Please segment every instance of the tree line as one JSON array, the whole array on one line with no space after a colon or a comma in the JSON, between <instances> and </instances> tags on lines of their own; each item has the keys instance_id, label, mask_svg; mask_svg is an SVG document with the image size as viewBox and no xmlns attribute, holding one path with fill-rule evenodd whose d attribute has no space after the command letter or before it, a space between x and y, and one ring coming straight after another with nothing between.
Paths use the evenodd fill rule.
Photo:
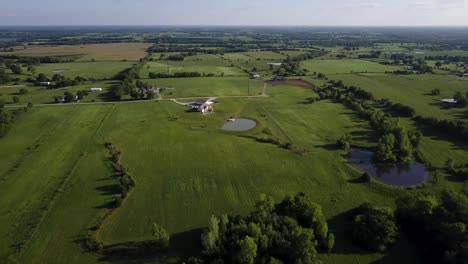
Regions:
<instances>
[{"instance_id":1,"label":"tree line","mask_svg":"<svg viewBox=\"0 0 468 264\"><path fill-rule=\"evenodd\" d=\"M26 107L19 108L12 110L11 111L6 108L5 108L4 104L0 103L0 138L4 137L8 132L11 128L15 120L22 114L29 111L32 107L33 106L31 102L29 102Z\"/></svg>"}]
</instances>

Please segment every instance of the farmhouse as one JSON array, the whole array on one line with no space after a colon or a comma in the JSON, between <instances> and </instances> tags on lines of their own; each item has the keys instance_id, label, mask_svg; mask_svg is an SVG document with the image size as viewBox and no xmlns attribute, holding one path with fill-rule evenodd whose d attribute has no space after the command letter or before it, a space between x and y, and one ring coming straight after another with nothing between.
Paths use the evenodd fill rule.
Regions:
<instances>
[{"instance_id":1,"label":"farmhouse","mask_svg":"<svg viewBox=\"0 0 468 264\"><path fill-rule=\"evenodd\" d=\"M102 88L90 88L90 91L93 92L102 92Z\"/></svg>"},{"instance_id":2,"label":"farmhouse","mask_svg":"<svg viewBox=\"0 0 468 264\"><path fill-rule=\"evenodd\" d=\"M209 114L214 112L214 110L213 106L215 103L210 99L206 100L202 99L200 99L193 103L187 104L188 106L194 108L192 109L197 109L198 112L200 112L205 115L205 114Z\"/></svg>"}]
</instances>

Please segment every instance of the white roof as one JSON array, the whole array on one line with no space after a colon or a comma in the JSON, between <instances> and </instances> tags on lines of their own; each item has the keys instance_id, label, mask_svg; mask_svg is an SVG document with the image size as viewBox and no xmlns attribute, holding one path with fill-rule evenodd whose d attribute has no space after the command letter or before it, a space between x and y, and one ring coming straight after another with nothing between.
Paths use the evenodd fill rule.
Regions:
<instances>
[{"instance_id":1,"label":"white roof","mask_svg":"<svg viewBox=\"0 0 468 264\"><path fill-rule=\"evenodd\" d=\"M442 99L441 102L448 103L457 103L457 101L456 100L452 98L447 98L449 99Z\"/></svg>"}]
</instances>

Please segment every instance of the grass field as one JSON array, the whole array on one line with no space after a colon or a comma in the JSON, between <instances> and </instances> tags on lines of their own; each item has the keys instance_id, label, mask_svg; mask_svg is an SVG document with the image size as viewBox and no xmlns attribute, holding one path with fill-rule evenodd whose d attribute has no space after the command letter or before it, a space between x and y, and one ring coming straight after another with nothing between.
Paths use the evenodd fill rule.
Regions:
<instances>
[{"instance_id":1,"label":"grass field","mask_svg":"<svg viewBox=\"0 0 468 264\"><path fill-rule=\"evenodd\" d=\"M208 74L211 73L217 76L223 75L226 76L247 76L247 74L239 69L238 67L234 67L226 61L215 55L208 55L198 55L186 57L184 61L161 61L149 62L141 69L140 76L143 78L148 78L149 72L161 73L192 72L196 72Z\"/></svg>"},{"instance_id":2,"label":"grass field","mask_svg":"<svg viewBox=\"0 0 468 264\"><path fill-rule=\"evenodd\" d=\"M286 56L282 54L270 51L254 51L252 52L244 52L243 54L255 60L266 60L281 61L287 58L286 57Z\"/></svg>"},{"instance_id":3,"label":"grass field","mask_svg":"<svg viewBox=\"0 0 468 264\"><path fill-rule=\"evenodd\" d=\"M199 228L204 227L212 214L230 213L235 214L248 212L261 192L279 199L285 195L303 191L309 193L323 208L332 229L337 236L336 249L333 253L320 255L325 263L346 262L350 257L360 263L379 261L390 263L395 260L404 263L421 263L410 243L404 238L387 254L369 253L353 247L345 236L347 219L342 214L365 201L392 206L395 198L405 191L389 188L373 183L352 183L361 174L348 166L340 151L334 147L336 140L345 132L351 133L354 143L365 146L375 145L376 139L367 122L339 104L324 101L303 105L304 98L311 96L312 91L296 87L278 86L268 88L269 98L243 99L221 99L214 115L204 116L171 102L81 106L38 107L21 117L7 137L0 140L0 148L7 150L0 153L0 173L2 181L0 188L0 235L6 239L0 240L0 261L13 252L11 246L24 239L37 219L44 219L23 254L14 256L21 262L33 259L38 263L98 263L99 257L81 252L79 241L96 217L104 213L112 195L112 187L115 183L105 162L104 142L113 142L122 152L122 160L136 181L136 186L124 204L104 224L99 236L107 243L149 239L151 222L160 222L173 236L169 257L162 263L175 262L182 256L196 254ZM173 96L179 90L181 95L225 93L227 85L245 79L224 77L225 78L166 79L157 81L179 82L188 84L199 83L197 89L175 89ZM430 161L442 159L433 149L460 160L467 158L467 151L433 136L423 137L421 151ZM228 116L250 117L258 122L258 127L249 132L229 133L219 129ZM306 150L305 154L299 155L274 145L258 143L242 135L259 136L272 135ZM460 184L443 179L436 187L462 188ZM223 83L224 88L206 89L206 83ZM111 259L104 262L115 263L118 259ZM52 206L46 206L53 197ZM45 215L41 208L48 208Z\"/></svg>"},{"instance_id":4,"label":"grass field","mask_svg":"<svg viewBox=\"0 0 468 264\"><path fill-rule=\"evenodd\" d=\"M110 81L104 81L106 82L101 82L78 85L78 86L69 87L57 89L48 89L44 87L25 86L15 87L0 87L0 102L8 103L12 103L12 97L17 95L20 99L20 104L26 104L30 101L34 104L41 104L54 103L54 96L62 96L66 90L75 93L81 90L88 90L93 87L98 88L103 88L103 92L89 92L88 96L81 100L81 102L97 102L108 101L110 98L109 89L114 85L118 85L120 82ZM23 88L29 91L27 94L20 94L19 90Z\"/></svg>"},{"instance_id":5,"label":"grass field","mask_svg":"<svg viewBox=\"0 0 468 264\"><path fill-rule=\"evenodd\" d=\"M332 79L343 80L344 84L357 86L372 92L378 98L387 98L394 102L398 102L413 107L418 115L449 119L468 119L466 113L467 109L457 108L444 109L439 100L445 98L452 98L456 91L468 92L468 81L458 77L446 75L419 75L401 76L389 75L371 76L351 74L347 74L345 75L335 75ZM432 89L440 89L442 95L438 96L431 96L430 93Z\"/></svg>"},{"instance_id":6,"label":"grass field","mask_svg":"<svg viewBox=\"0 0 468 264\"><path fill-rule=\"evenodd\" d=\"M320 60L314 59L316 60L307 60L302 63L302 67L309 70L311 72L320 72L326 74L338 74L363 72L376 73L383 73L387 71L393 71L402 69L401 67L384 65L373 62L362 60L352 59Z\"/></svg>"},{"instance_id":7,"label":"grass field","mask_svg":"<svg viewBox=\"0 0 468 264\"><path fill-rule=\"evenodd\" d=\"M256 80L251 80L246 77L212 77L204 78L176 78L143 80L146 82L162 87L173 87L173 90L167 90L162 92L163 98L173 98L188 97L205 96L209 97L216 96L247 96L248 94L250 83L250 95L259 95L262 91L264 82Z\"/></svg>"},{"instance_id":8,"label":"grass field","mask_svg":"<svg viewBox=\"0 0 468 264\"><path fill-rule=\"evenodd\" d=\"M75 62L73 63L62 63L44 64L40 64L36 69L37 74L42 73L51 78L55 74L57 74L53 72L56 70L65 70L59 74L69 78L73 78L79 76L87 78L102 79L109 79L113 78L120 72L133 66L135 64L131 62Z\"/></svg>"},{"instance_id":9,"label":"grass field","mask_svg":"<svg viewBox=\"0 0 468 264\"><path fill-rule=\"evenodd\" d=\"M65 56L67 55L80 56L79 61L90 61L93 59L97 61L120 61L124 60L133 61L137 61L147 55L146 50L153 44L145 43L114 43L112 44L98 44L76 45L46 46L30 46L26 49L22 49L11 52L5 52L1 54L8 55L33 56Z\"/></svg>"}]
</instances>

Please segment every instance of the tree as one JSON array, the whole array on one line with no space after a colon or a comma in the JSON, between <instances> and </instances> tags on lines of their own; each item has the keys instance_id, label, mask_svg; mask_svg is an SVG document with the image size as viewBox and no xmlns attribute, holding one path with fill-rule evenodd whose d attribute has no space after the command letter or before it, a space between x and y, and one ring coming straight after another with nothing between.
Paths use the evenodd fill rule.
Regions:
<instances>
[{"instance_id":1,"label":"tree","mask_svg":"<svg viewBox=\"0 0 468 264\"><path fill-rule=\"evenodd\" d=\"M353 228L352 233L353 239L362 246L372 250L381 251L385 251L396 242L399 235L399 232L394 215L388 209L376 207L366 203L357 208L356 213L353 220L352 227Z\"/></svg>"},{"instance_id":2,"label":"tree","mask_svg":"<svg viewBox=\"0 0 468 264\"><path fill-rule=\"evenodd\" d=\"M39 82L45 82L49 81L48 77L46 75L42 73L41 73L36 77L36 81Z\"/></svg>"},{"instance_id":3,"label":"tree","mask_svg":"<svg viewBox=\"0 0 468 264\"><path fill-rule=\"evenodd\" d=\"M338 147L342 149L347 153L350 151L351 145L351 135L348 133L346 133L338 140L337 145Z\"/></svg>"},{"instance_id":4,"label":"tree","mask_svg":"<svg viewBox=\"0 0 468 264\"><path fill-rule=\"evenodd\" d=\"M239 249L236 255L237 261L237 263L248 264L253 264L257 255L257 245L251 237L247 236L242 240L240 241L239 245Z\"/></svg>"},{"instance_id":5,"label":"tree","mask_svg":"<svg viewBox=\"0 0 468 264\"><path fill-rule=\"evenodd\" d=\"M397 159L396 155L392 152L395 146L396 140L394 135L392 134L385 134L379 141L378 148L377 146L376 158L378 161L382 161L384 162L386 161L395 162Z\"/></svg>"},{"instance_id":6,"label":"tree","mask_svg":"<svg viewBox=\"0 0 468 264\"><path fill-rule=\"evenodd\" d=\"M27 89L23 88L22 87L19 91L19 93L23 95L28 94L29 91Z\"/></svg>"},{"instance_id":7,"label":"tree","mask_svg":"<svg viewBox=\"0 0 468 264\"><path fill-rule=\"evenodd\" d=\"M440 89L434 89L431 91L431 95L435 96L440 95L441 91L440 93Z\"/></svg>"},{"instance_id":8,"label":"tree","mask_svg":"<svg viewBox=\"0 0 468 264\"><path fill-rule=\"evenodd\" d=\"M75 100L75 96L71 93L67 91L65 92L64 93L64 99L66 103L71 102Z\"/></svg>"},{"instance_id":9,"label":"tree","mask_svg":"<svg viewBox=\"0 0 468 264\"><path fill-rule=\"evenodd\" d=\"M11 66L9 67L13 73L13 74L17 74L18 75L23 73L23 71L20 65L15 64L11 64L13 65L9 65Z\"/></svg>"},{"instance_id":10,"label":"tree","mask_svg":"<svg viewBox=\"0 0 468 264\"><path fill-rule=\"evenodd\" d=\"M12 99L13 103L17 104L18 103L20 102L20 98L17 96L13 96Z\"/></svg>"},{"instance_id":11,"label":"tree","mask_svg":"<svg viewBox=\"0 0 468 264\"><path fill-rule=\"evenodd\" d=\"M10 81L10 77L1 66L0 69L0 84L8 83Z\"/></svg>"},{"instance_id":12,"label":"tree","mask_svg":"<svg viewBox=\"0 0 468 264\"><path fill-rule=\"evenodd\" d=\"M435 64L436 67L439 68L444 64L440 61L437 61Z\"/></svg>"},{"instance_id":13,"label":"tree","mask_svg":"<svg viewBox=\"0 0 468 264\"><path fill-rule=\"evenodd\" d=\"M170 238L166 230L157 224L153 222L151 232L154 240L155 240L157 248L162 249L166 249L170 246L169 245Z\"/></svg>"}]
</instances>

